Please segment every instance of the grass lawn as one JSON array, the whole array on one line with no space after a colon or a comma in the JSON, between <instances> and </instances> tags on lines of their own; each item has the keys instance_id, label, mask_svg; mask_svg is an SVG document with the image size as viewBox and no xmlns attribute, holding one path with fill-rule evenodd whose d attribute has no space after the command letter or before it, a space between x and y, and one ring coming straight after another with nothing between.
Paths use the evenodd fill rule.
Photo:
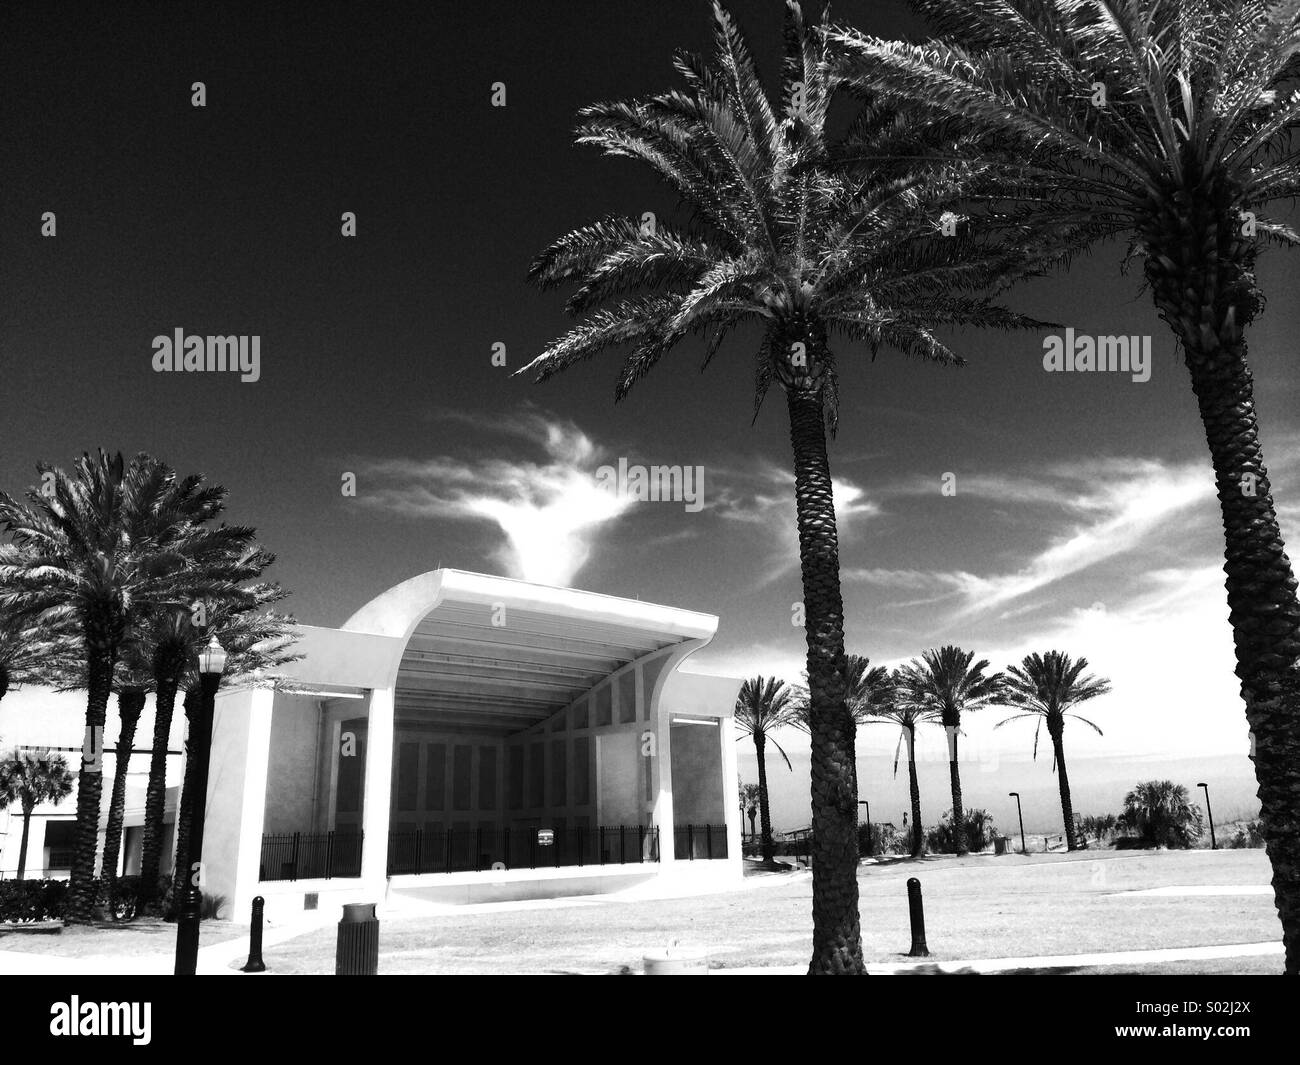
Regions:
<instances>
[{"instance_id":1,"label":"grass lawn","mask_svg":"<svg viewBox=\"0 0 1300 1065\"><path fill-rule=\"evenodd\" d=\"M902 961L910 943L906 880L916 875L923 885L928 946L935 960L1053 955L1281 940L1271 895L1124 897L1114 893L1170 886L1267 884L1272 874L1262 850L1211 852L1088 852L1065 855L938 857L863 865L859 875L865 958L871 962ZM640 971L642 954L676 940L708 947L714 967L785 966L805 963L811 951L811 881L806 873L748 879L746 889L724 894L654 901L592 898L551 902L522 910L385 919L380 928L380 973L615 973ZM279 973L332 973L336 931L331 927L303 935L266 951L268 968ZM1102 972L1279 972L1280 957L1075 970Z\"/></svg>"},{"instance_id":2,"label":"grass lawn","mask_svg":"<svg viewBox=\"0 0 1300 1065\"><path fill-rule=\"evenodd\" d=\"M167 953L175 950L176 924L156 919L143 919L121 924L109 923L67 926L59 933L28 933L9 931L0 926L0 951L18 951L57 957L122 956L134 957ZM248 935L248 926L216 921L203 921L200 927L200 945L204 946Z\"/></svg>"}]
</instances>

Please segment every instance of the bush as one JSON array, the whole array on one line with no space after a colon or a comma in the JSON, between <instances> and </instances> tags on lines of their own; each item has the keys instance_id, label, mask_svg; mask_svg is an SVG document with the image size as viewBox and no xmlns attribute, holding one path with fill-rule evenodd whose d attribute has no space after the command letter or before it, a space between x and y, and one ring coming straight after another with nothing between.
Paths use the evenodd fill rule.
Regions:
<instances>
[{"instance_id":1,"label":"bush","mask_svg":"<svg viewBox=\"0 0 1300 1065\"><path fill-rule=\"evenodd\" d=\"M25 923L61 919L63 915L68 881L47 879L31 880L25 879L0 881L0 922L10 922Z\"/></svg>"},{"instance_id":2,"label":"bush","mask_svg":"<svg viewBox=\"0 0 1300 1065\"><path fill-rule=\"evenodd\" d=\"M1234 849L1245 848L1264 848L1264 841L1262 835L1261 821L1257 819L1249 822L1246 826L1239 828L1234 838L1228 842L1227 846Z\"/></svg>"},{"instance_id":3,"label":"bush","mask_svg":"<svg viewBox=\"0 0 1300 1065\"><path fill-rule=\"evenodd\" d=\"M219 919L222 909L226 906L227 900L226 896L218 894L210 895L204 892L201 898L200 920Z\"/></svg>"},{"instance_id":4,"label":"bush","mask_svg":"<svg viewBox=\"0 0 1300 1065\"><path fill-rule=\"evenodd\" d=\"M860 857L906 853L910 853L910 842L905 835L896 831L890 832L880 823L871 823L870 850L868 846L868 826L861 822L858 826L858 848Z\"/></svg>"},{"instance_id":5,"label":"bush","mask_svg":"<svg viewBox=\"0 0 1300 1065\"><path fill-rule=\"evenodd\" d=\"M964 830L967 849L972 852L980 852L988 846L995 829L993 817L984 809L966 809L964 813ZM926 832L927 848L934 853L956 853L957 849L951 809L944 814L939 824Z\"/></svg>"}]
</instances>

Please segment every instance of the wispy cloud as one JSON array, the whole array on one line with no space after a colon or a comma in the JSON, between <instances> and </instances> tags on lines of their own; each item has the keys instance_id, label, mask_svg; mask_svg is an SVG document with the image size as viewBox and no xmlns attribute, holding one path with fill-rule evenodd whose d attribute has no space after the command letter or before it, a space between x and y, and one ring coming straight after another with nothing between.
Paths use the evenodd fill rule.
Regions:
<instances>
[{"instance_id":1,"label":"wispy cloud","mask_svg":"<svg viewBox=\"0 0 1300 1065\"><path fill-rule=\"evenodd\" d=\"M492 553L508 575L529 581L566 586L587 561L600 528L618 518L633 502L603 488L594 475L602 460L601 448L571 422L553 419L537 412L527 412L500 426L474 422L476 429L518 438L537 458L520 457L518 446L491 456L441 456L425 459L378 460L362 464L363 476L379 484L358 497L362 501L408 517L481 521L495 524L505 539ZM465 420L464 416L449 412L441 416L451 420Z\"/></svg>"}]
</instances>

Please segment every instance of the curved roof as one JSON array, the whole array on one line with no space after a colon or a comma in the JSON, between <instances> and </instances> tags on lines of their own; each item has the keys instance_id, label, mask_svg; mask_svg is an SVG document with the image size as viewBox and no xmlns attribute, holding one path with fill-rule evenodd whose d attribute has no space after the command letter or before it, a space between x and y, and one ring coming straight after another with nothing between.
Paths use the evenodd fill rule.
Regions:
<instances>
[{"instance_id":1,"label":"curved roof","mask_svg":"<svg viewBox=\"0 0 1300 1065\"><path fill-rule=\"evenodd\" d=\"M633 600L442 568L418 576L393 587L363 607L345 623L342 630L399 638L404 644L395 684L397 710L433 712L440 727L513 732L546 719L622 666L653 653L686 642L706 643L717 632L717 617Z\"/></svg>"}]
</instances>

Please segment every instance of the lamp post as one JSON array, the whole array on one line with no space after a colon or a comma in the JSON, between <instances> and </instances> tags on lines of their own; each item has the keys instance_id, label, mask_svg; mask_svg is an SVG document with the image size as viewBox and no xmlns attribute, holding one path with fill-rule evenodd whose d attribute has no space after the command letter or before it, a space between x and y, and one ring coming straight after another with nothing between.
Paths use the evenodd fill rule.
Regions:
<instances>
[{"instance_id":1,"label":"lamp post","mask_svg":"<svg viewBox=\"0 0 1300 1065\"><path fill-rule=\"evenodd\" d=\"M1204 790L1212 844L1212 850L1217 848L1217 843L1215 834L1213 818L1211 809L1207 783L1201 782L1196 785Z\"/></svg>"},{"instance_id":2,"label":"lamp post","mask_svg":"<svg viewBox=\"0 0 1300 1065\"><path fill-rule=\"evenodd\" d=\"M869 801L863 800L859 800L858 804L866 807L866 821L868 830L867 839L867 857L873 856L874 849L871 828Z\"/></svg>"},{"instance_id":3,"label":"lamp post","mask_svg":"<svg viewBox=\"0 0 1300 1065\"><path fill-rule=\"evenodd\" d=\"M1025 836L1023 824L1023 816L1021 806L1021 800L1018 792L1012 792L1008 795L1015 798L1017 803L1018 818L1020 827L1020 832L1022 839L1022 853L1027 855L1027 845L1025 841Z\"/></svg>"},{"instance_id":4,"label":"lamp post","mask_svg":"<svg viewBox=\"0 0 1300 1065\"><path fill-rule=\"evenodd\" d=\"M201 868L212 723L215 698L227 660L227 654L214 635L198 657L200 688L200 695L190 726L189 757L196 759L189 813L190 820L189 869L185 871L185 885L178 908L175 975L196 975L202 896L195 867Z\"/></svg>"}]
</instances>

